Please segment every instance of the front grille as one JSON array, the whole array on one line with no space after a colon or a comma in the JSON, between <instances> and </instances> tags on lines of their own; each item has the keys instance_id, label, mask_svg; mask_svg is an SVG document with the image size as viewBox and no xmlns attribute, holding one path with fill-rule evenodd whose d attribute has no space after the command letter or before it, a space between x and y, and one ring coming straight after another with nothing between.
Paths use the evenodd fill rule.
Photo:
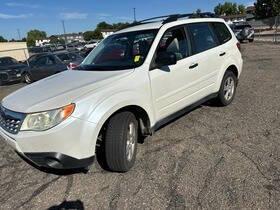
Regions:
<instances>
[{"instance_id":1,"label":"front grille","mask_svg":"<svg viewBox=\"0 0 280 210\"><path fill-rule=\"evenodd\" d=\"M20 130L22 124L25 117L25 114L12 111L7 109L2 106L0 106L0 127L4 129L6 131L12 134L17 134Z\"/></svg>"}]
</instances>

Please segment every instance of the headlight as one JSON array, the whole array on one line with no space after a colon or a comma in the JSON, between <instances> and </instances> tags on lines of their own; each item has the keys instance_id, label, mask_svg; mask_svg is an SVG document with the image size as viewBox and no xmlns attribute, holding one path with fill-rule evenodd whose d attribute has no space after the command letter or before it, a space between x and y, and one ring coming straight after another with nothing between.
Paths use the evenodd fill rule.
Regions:
<instances>
[{"instance_id":1,"label":"headlight","mask_svg":"<svg viewBox=\"0 0 280 210\"><path fill-rule=\"evenodd\" d=\"M47 130L56 126L66 119L73 113L75 108L75 104L71 104L69 105L58 109L37 113L27 114L21 128L21 131L43 131Z\"/></svg>"}]
</instances>

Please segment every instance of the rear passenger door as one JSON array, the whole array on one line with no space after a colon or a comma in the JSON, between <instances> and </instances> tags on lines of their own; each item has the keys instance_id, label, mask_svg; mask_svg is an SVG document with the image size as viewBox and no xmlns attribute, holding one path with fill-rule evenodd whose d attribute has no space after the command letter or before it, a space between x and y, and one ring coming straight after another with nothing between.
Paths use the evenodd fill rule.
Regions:
<instances>
[{"instance_id":1,"label":"rear passenger door","mask_svg":"<svg viewBox=\"0 0 280 210\"><path fill-rule=\"evenodd\" d=\"M232 43L231 45L230 41L232 38L231 32L229 30L225 24L220 22L215 22L211 23L213 29L216 35L220 45L219 46L217 49L219 52L219 59L221 64L223 64L229 56L230 57L232 53L233 55L232 51L235 52L235 49L232 48Z\"/></svg>"},{"instance_id":2,"label":"rear passenger door","mask_svg":"<svg viewBox=\"0 0 280 210\"><path fill-rule=\"evenodd\" d=\"M201 99L215 92L215 85L218 77L218 73L220 68L220 63L219 56L220 52L218 48L219 42L210 24L206 22L199 23L193 23L186 26L188 32L191 39L192 47L192 61L198 65L196 79L193 85L193 93L195 97L195 101Z\"/></svg>"}]
</instances>

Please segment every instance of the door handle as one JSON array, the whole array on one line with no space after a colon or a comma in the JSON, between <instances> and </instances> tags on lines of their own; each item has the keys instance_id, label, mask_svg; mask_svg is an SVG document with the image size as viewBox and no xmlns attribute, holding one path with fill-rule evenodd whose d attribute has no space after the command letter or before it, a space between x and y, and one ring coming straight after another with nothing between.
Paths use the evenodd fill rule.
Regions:
<instances>
[{"instance_id":1,"label":"door handle","mask_svg":"<svg viewBox=\"0 0 280 210\"><path fill-rule=\"evenodd\" d=\"M220 53L219 57L220 55L221 57L227 54L225 53L227 52L222 52L224 53Z\"/></svg>"},{"instance_id":2,"label":"door handle","mask_svg":"<svg viewBox=\"0 0 280 210\"><path fill-rule=\"evenodd\" d=\"M194 63L196 64L191 64L193 65L189 66L189 69L193 69L197 67L198 67L199 64L198 63Z\"/></svg>"}]
</instances>

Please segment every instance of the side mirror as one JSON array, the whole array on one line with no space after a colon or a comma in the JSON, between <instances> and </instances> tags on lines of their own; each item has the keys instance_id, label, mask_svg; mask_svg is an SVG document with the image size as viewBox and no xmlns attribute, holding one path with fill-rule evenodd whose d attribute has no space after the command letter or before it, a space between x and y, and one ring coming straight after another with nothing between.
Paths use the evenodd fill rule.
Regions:
<instances>
[{"instance_id":1,"label":"side mirror","mask_svg":"<svg viewBox=\"0 0 280 210\"><path fill-rule=\"evenodd\" d=\"M156 58L155 62L158 68L159 67L173 65L175 65L177 63L177 59L175 53L169 52L162 52L158 54Z\"/></svg>"}]
</instances>

